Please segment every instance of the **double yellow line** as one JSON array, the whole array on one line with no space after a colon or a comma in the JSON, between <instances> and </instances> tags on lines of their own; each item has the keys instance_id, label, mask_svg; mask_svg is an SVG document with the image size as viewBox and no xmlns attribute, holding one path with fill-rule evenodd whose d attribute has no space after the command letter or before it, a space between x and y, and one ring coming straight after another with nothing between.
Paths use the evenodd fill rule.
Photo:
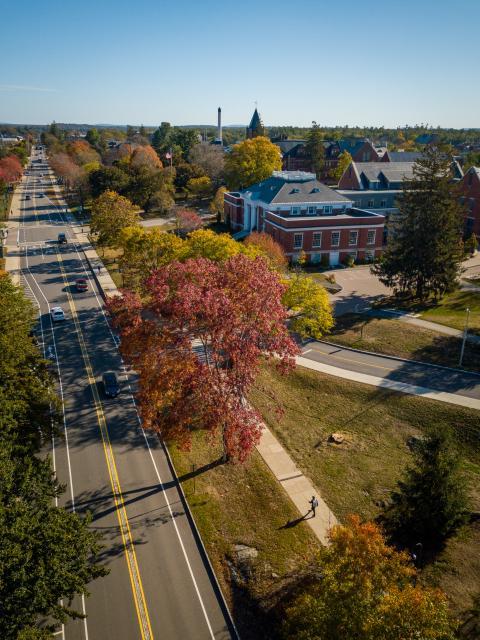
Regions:
<instances>
[{"instance_id":1,"label":"double yellow line","mask_svg":"<svg viewBox=\"0 0 480 640\"><path fill-rule=\"evenodd\" d=\"M153 640L153 636L150 619L135 551L134 544L126 511L122 492L104 413L93 371L74 303L70 292L68 288L69 284L66 275L61 254L57 251L57 258L66 288L69 306L76 329L88 378L93 394L97 420L100 428L105 456L118 520L124 546L132 589L142 640Z\"/></svg>"}]
</instances>

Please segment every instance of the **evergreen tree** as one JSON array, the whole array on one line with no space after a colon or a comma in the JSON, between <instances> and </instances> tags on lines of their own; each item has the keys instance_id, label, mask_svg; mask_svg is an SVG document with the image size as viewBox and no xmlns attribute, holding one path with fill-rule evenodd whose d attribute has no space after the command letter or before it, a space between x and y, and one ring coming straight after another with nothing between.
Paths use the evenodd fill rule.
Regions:
<instances>
[{"instance_id":1,"label":"evergreen tree","mask_svg":"<svg viewBox=\"0 0 480 640\"><path fill-rule=\"evenodd\" d=\"M392 541L412 549L419 541L427 549L434 551L440 549L444 541L466 520L468 505L465 481L460 470L459 457L452 444L449 432L444 427L433 429L427 437L415 444L414 455L414 465L406 470L405 476L391 496L391 503L380 519Z\"/></svg>"},{"instance_id":2,"label":"evergreen tree","mask_svg":"<svg viewBox=\"0 0 480 640\"><path fill-rule=\"evenodd\" d=\"M307 136L307 140L305 148L306 154L310 161L313 173L314 171L319 179L320 178L325 168L325 157L324 136L320 127L314 120L312 126Z\"/></svg>"},{"instance_id":3,"label":"evergreen tree","mask_svg":"<svg viewBox=\"0 0 480 640\"><path fill-rule=\"evenodd\" d=\"M396 291L424 300L430 295L441 296L456 285L462 257L461 235L463 216L458 194L452 183L450 169L450 157L439 148L427 147L422 158L418 160L414 167L414 176L405 186L399 202L399 213L392 225L387 247L382 260L371 269L382 282Z\"/></svg>"}]
</instances>

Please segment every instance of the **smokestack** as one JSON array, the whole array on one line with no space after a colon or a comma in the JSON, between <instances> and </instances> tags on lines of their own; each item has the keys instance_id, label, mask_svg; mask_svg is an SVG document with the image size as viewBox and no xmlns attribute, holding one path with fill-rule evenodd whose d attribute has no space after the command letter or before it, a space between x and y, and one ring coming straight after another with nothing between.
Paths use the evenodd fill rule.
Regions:
<instances>
[{"instance_id":1,"label":"smokestack","mask_svg":"<svg viewBox=\"0 0 480 640\"><path fill-rule=\"evenodd\" d=\"M217 134L217 141L221 143L222 141L222 133L221 114L221 107L218 107L218 115Z\"/></svg>"}]
</instances>

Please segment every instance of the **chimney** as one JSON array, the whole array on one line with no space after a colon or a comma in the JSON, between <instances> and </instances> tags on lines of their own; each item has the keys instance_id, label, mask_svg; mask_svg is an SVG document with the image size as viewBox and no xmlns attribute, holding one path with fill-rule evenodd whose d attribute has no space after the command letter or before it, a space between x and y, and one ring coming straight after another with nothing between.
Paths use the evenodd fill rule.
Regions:
<instances>
[{"instance_id":1,"label":"chimney","mask_svg":"<svg viewBox=\"0 0 480 640\"><path fill-rule=\"evenodd\" d=\"M218 107L218 116L217 135L217 141L221 143L222 141L222 133L221 114L221 107Z\"/></svg>"}]
</instances>

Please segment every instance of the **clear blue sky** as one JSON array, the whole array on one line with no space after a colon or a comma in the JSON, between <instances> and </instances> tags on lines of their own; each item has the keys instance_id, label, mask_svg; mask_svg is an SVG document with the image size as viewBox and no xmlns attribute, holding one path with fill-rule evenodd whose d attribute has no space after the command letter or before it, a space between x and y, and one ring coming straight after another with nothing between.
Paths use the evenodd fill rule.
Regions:
<instances>
[{"instance_id":1,"label":"clear blue sky","mask_svg":"<svg viewBox=\"0 0 480 640\"><path fill-rule=\"evenodd\" d=\"M164 120L177 124L215 123L217 107L222 106L224 124L248 122L256 102L265 124L291 124L308 126L313 119L324 125L346 124L393 126L420 123L457 127L480 127L480 0L305 0L297 2L280 0L65 0L4 0L1 4L0 71L0 121L19 123L73 122L157 125Z\"/></svg>"}]
</instances>

